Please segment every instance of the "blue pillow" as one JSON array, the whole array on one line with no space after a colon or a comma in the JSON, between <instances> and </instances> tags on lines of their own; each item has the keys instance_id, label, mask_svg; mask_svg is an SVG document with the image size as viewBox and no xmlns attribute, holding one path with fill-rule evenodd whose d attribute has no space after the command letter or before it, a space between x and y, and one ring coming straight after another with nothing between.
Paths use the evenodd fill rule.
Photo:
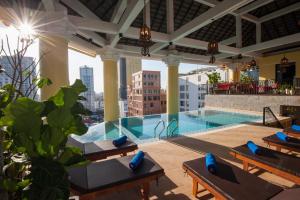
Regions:
<instances>
[{"instance_id":1,"label":"blue pillow","mask_svg":"<svg viewBox=\"0 0 300 200\"><path fill-rule=\"evenodd\" d=\"M136 170L141 164L144 158L144 153L143 151L139 151L132 159L129 164L129 166L132 170Z\"/></svg>"},{"instance_id":2,"label":"blue pillow","mask_svg":"<svg viewBox=\"0 0 300 200\"><path fill-rule=\"evenodd\" d=\"M296 131L300 132L300 125L292 125L292 127L291 128Z\"/></svg>"},{"instance_id":3,"label":"blue pillow","mask_svg":"<svg viewBox=\"0 0 300 200\"><path fill-rule=\"evenodd\" d=\"M288 140L288 136L282 132L277 132L276 135L279 140L287 142Z\"/></svg>"},{"instance_id":4,"label":"blue pillow","mask_svg":"<svg viewBox=\"0 0 300 200\"><path fill-rule=\"evenodd\" d=\"M259 152L259 147L252 141L248 141L247 144L249 150L254 154L258 154Z\"/></svg>"},{"instance_id":5,"label":"blue pillow","mask_svg":"<svg viewBox=\"0 0 300 200\"><path fill-rule=\"evenodd\" d=\"M117 147L118 147L126 143L127 139L127 135L126 137L125 135L121 137L112 141L113 144Z\"/></svg>"},{"instance_id":6,"label":"blue pillow","mask_svg":"<svg viewBox=\"0 0 300 200\"><path fill-rule=\"evenodd\" d=\"M207 153L205 157L205 164L208 171L214 174L215 172L216 174L217 168L216 160L214 155L210 153Z\"/></svg>"}]
</instances>

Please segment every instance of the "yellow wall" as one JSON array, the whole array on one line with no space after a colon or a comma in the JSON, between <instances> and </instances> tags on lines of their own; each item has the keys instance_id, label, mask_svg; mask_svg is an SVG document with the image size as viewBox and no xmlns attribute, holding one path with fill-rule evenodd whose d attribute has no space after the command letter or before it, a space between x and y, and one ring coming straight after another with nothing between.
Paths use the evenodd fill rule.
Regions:
<instances>
[{"instance_id":1,"label":"yellow wall","mask_svg":"<svg viewBox=\"0 0 300 200\"><path fill-rule=\"evenodd\" d=\"M279 55L275 55L264 57L258 58L257 61L259 68L259 79L262 80L271 79L275 80L275 66L276 64L280 64L281 59L283 58L284 54L277 54ZM289 60L289 62L296 62L296 77L299 78L300 78L300 51L297 51L293 52L285 53L285 55Z\"/></svg>"},{"instance_id":2,"label":"yellow wall","mask_svg":"<svg viewBox=\"0 0 300 200\"><path fill-rule=\"evenodd\" d=\"M228 69L229 79L228 77L229 82L239 82L240 80L240 69L239 71L236 67L236 69Z\"/></svg>"},{"instance_id":3,"label":"yellow wall","mask_svg":"<svg viewBox=\"0 0 300 200\"><path fill-rule=\"evenodd\" d=\"M41 100L45 100L56 93L60 88L62 86L70 85L69 84L68 58L68 41L63 38L59 37L52 36L45 39L40 39L39 43L39 47L40 55L42 58L40 62L40 73L42 77L49 78L52 82L51 86L46 86L41 89Z\"/></svg>"},{"instance_id":4,"label":"yellow wall","mask_svg":"<svg viewBox=\"0 0 300 200\"><path fill-rule=\"evenodd\" d=\"M117 65L117 61L115 60L103 60L104 66L104 70L103 68L104 74L104 80L103 84L104 90L104 120L107 121L114 121L118 119L119 118L119 114L118 93L118 78Z\"/></svg>"},{"instance_id":5,"label":"yellow wall","mask_svg":"<svg viewBox=\"0 0 300 200\"><path fill-rule=\"evenodd\" d=\"M174 114L178 113L179 109L179 102L178 97L179 99L178 92L179 88L178 83L178 66L168 66L168 77L167 96L167 113L170 114Z\"/></svg>"}]
</instances>

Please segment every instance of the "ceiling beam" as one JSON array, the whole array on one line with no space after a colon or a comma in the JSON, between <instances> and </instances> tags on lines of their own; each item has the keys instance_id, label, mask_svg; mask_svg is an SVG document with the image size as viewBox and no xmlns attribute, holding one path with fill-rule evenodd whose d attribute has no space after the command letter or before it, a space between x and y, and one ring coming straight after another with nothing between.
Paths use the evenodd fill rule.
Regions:
<instances>
[{"instance_id":1,"label":"ceiling beam","mask_svg":"<svg viewBox=\"0 0 300 200\"><path fill-rule=\"evenodd\" d=\"M236 36L232 36L234 37L231 37L227 39L220 41L220 44L224 45L228 45L236 43L236 39L237 41Z\"/></svg>"},{"instance_id":2,"label":"ceiling beam","mask_svg":"<svg viewBox=\"0 0 300 200\"><path fill-rule=\"evenodd\" d=\"M213 21L222 17L227 14L231 11L236 9L254 0L227 0L220 3L215 6L186 24L181 27L173 33L171 35L171 41L175 41L184 37L205 26L209 24Z\"/></svg>"},{"instance_id":3,"label":"ceiling beam","mask_svg":"<svg viewBox=\"0 0 300 200\"><path fill-rule=\"evenodd\" d=\"M174 43L178 40L209 24L213 22L213 21L222 17L227 14L231 11L236 9L246 4L247 3L253 1L251 0L227 0L218 4L204 13L195 18L191 21L181 27L174 32L170 33L170 42ZM167 46L169 44L165 44L161 43L159 44L155 44L154 48L150 48L150 52L154 52L159 50Z\"/></svg>"},{"instance_id":4,"label":"ceiling beam","mask_svg":"<svg viewBox=\"0 0 300 200\"><path fill-rule=\"evenodd\" d=\"M256 26L256 43L260 43L261 41L261 35L262 37L261 30L262 32L261 27L261 23L257 23Z\"/></svg>"},{"instance_id":5,"label":"ceiling beam","mask_svg":"<svg viewBox=\"0 0 300 200\"><path fill-rule=\"evenodd\" d=\"M43 5L45 9L45 10L50 11L54 11L55 9L55 5L56 1L55 3L56 0L42 0Z\"/></svg>"},{"instance_id":6,"label":"ceiling beam","mask_svg":"<svg viewBox=\"0 0 300 200\"><path fill-rule=\"evenodd\" d=\"M101 46L105 46L106 44L106 40L102 37L96 33L92 31L82 30L78 30L77 33L81 35L82 36L83 36L88 39L90 39L97 44Z\"/></svg>"},{"instance_id":7,"label":"ceiling beam","mask_svg":"<svg viewBox=\"0 0 300 200\"><path fill-rule=\"evenodd\" d=\"M91 19L99 19L97 15L96 15L91 11L84 5L78 0L61 0L62 4L63 3L79 14L83 17Z\"/></svg>"},{"instance_id":8,"label":"ceiling beam","mask_svg":"<svg viewBox=\"0 0 300 200\"><path fill-rule=\"evenodd\" d=\"M219 1L215 0L195 0L195 1L208 6L210 7L214 7L220 3ZM240 16L242 17L242 18L251 22L255 23L259 22L257 20L259 19L254 16L249 14L244 14ZM234 11L229 14L235 15L233 16L240 15L236 12L238 11ZM267 1L269 0L265 0Z\"/></svg>"},{"instance_id":9,"label":"ceiling beam","mask_svg":"<svg viewBox=\"0 0 300 200\"><path fill-rule=\"evenodd\" d=\"M72 24L73 23L78 29L80 29L99 32L111 34L115 34L118 32L118 28L117 24L112 23L103 21L98 19L93 19L80 17L74 16L69 15L68 18Z\"/></svg>"},{"instance_id":10,"label":"ceiling beam","mask_svg":"<svg viewBox=\"0 0 300 200\"><path fill-rule=\"evenodd\" d=\"M255 1L235 11L236 14L241 15L249 12L265 5L270 3L274 1L275 0L259 0Z\"/></svg>"},{"instance_id":11,"label":"ceiling beam","mask_svg":"<svg viewBox=\"0 0 300 200\"><path fill-rule=\"evenodd\" d=\"M204 41L197 40L188 38L182 38L182 39L175 41L174 44L181 46L182 46L199 49L206 50L207 50L208 42ZM220 44L219 45L219 51L221 52L235 54L239 54L240 52L241 51L237 48L224 45Z\"/></svg>"},{"instance_id":12,"label":"ceiling beam","mask_svg":"<svg viewBox=\"0 0 300 200\"><path fill-rule=\"evenodd\" d=\"M258 23L262 23L270 20L274 18L276 18L283 15L290 13L294 11L296 11L300 9L300 2L293 4L281 9L266 15L261 17L258 21L260 22Z\"/></svg>"},{"instance_id":13,"label":"ceiling beam","mask_svg":"<svg viewBox=\"0 0 300 200\"><path fill-rule=\"evenodd\" d=\"M113 23L116 23L117 24L120 20L127 6L127 0L119 0L115 8L110 21Z\"/></svg>"},{"instance_id":14,"label":"ceiling beam","mask_svg":"<svg viewBox=\"0 0 300 200\"><path fill-rule=\"evenodd\" d=\"M249 53L263 50L275 47L289 44L297 42L300 42L300 33L295 33L297 34L294 34L278 38L264 42L249 46L245 47L240 49L243 55Z\"/></svg>"},{"instance_id":15,"label":"ceiling beam","mask_svg":"<svg viewBox=\"0 0 300 200\"><path fill-rule=\"evenodd\" d=\"M110 46L113 47L117 44L120 38L119 36L119 32L120 33L124 34L122 33L126 32L132 23L141 11L143 10L144 6L144 1L138 0L131 0L125 11L118 24L119 30L118 28L118 33L113 37L110 43ZM150 0L145 0L145 4L146 3Z\"/></svg>"},{"instance_id":16,"label":"ceiling beam","mask_svg":"<svg viewBox=\"0 0 300 200\"><path fill-rule=\"evenodd\" d=\"M79 29L93 31L106 33L111 34L117 34L118 32L118 26L115 24L107 22L100 20L87 19L85 18L74 16L68 16L69 20ZM182 46L200 49L207 49L207 45L208 43L203 41L194 39L187 38L183 38L173 43ZM153 41L157 43L163 43L164 45L168 45L170 41L170 35L165 33L158 32L152 31L151 34L152 38L152 42ZM125 37L135 39L139 39L139 29L137 28L131 27L122 35ZM239 50L237 48L224 45L220 44L219 47L220 51L226 53L239 54ZM156 45L152 47L149 48L153 48L157 46Z\"/></svg>"},{"instance_id":17,"label":"ceiling beam","mask_svg":"<svg viewBox=\"0 0 300 200\"><path fill-rule=\"evenodd\" d=\"M97 54L97 48L92 44L76 36L73 36L67 39L69 40L68 47L71 49L87 55L90 56L95 57Z\"/></svg>"},{"instance_id":18,"label":"ceiling beam","mask_svg":"<svg viewBox=\"0 0 300 200\"><path fill-rule=\"evenodd\" d=\"M240 15L239 15L235 17L236 23L235 22L236 28L235 26L236 30L236 47L241 48L242 46L242 20Z\"/></svg>"}]
</instances>

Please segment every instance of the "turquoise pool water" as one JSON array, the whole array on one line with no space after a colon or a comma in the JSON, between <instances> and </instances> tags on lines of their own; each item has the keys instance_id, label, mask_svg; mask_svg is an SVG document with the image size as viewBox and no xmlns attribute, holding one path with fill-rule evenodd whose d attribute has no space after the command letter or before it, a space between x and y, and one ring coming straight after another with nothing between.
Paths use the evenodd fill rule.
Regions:
<instances>
[{"instance_id":1,"label":"turquoise pool water","mask_svg":"<svg viewBox=\"0 0 300 200\"><path fill-rule=\"evenodd\" d=\"M244 123L261 120L261 116L253 115L248 115L239 113L225 112L213 110L202 110L200 111L182 112L176 115L170 115L164 114L135 117L121 118L117 121L113 123L103 123L89 128L89 130L84 136L73 136L77 139L83 142L90 142L100 140L114 139L119 137L123 134L127 135L130 138L138 143L160 138L173 137L179 135L185 135L195 133L204 132L210 130L231 126ZM158 125L157 127L159 121L163 121ZM156 131L155 130L156 125L157 126ZM165 126L162 124L165 123Z\"/></svg>"}]
</instances>

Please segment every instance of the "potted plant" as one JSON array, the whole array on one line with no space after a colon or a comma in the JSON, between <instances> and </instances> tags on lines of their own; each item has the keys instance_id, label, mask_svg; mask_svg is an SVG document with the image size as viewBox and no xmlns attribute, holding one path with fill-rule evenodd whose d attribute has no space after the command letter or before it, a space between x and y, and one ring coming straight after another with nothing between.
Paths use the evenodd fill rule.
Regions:
<instances>
[{"instance_id":1,"label":"potted plant","mask_svg":"<svg viewBox=\"0 0 300 200\"><path fill-rule=\"evenodd\" d=\"M13 194L18 193L17 198L34 200L43 199L69 199L69 183L68 179L67 168L78 165L85 164L87 162L82 156L80 149L65 145L68 137L72 133L80 135L86 132L87 128L82 121L82 115L87 113L87 111L80 102L83 98L79 95L87 89L80 80L76 80L74 84L68 87L62 87L57 94L45 101L39 102L26 97L19 98L9 103L3 110L3 116L0 120L0 124L6 135L9 135L9 147L13 153L10 161L5 168L5 173L12 174L11 176L6 176L1 182L1 187ZM18 172L18 178L14 178L13 173Z\"/></svg>"},{"instance_id":2,"label":"potted plant","mask_svg":"<svg viewBox=\"0 0 300 200\"><path fill-rule=\"evenodd\" d=\"M220 73L214 72L212 73L206 74L208 78L208 83L213 87L211 87L213 91L213 93L216 86L217 88L217 84L221 78L220 75Z\"/></svg>"}]
</instances>

